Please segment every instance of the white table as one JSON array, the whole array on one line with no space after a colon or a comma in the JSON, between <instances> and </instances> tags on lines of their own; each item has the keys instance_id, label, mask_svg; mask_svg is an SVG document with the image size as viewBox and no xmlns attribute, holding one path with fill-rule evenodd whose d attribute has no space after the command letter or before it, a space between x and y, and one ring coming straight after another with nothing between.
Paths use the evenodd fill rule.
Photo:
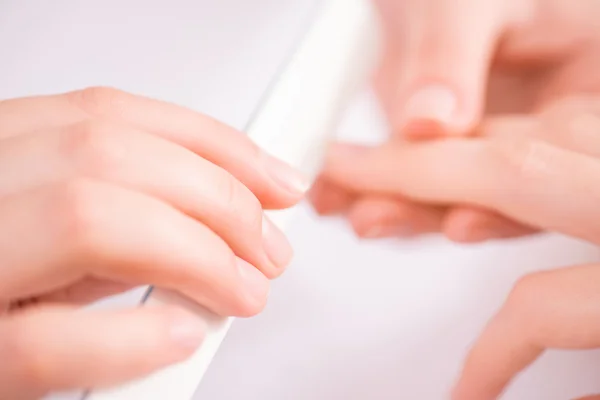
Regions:
<instances>
[{"instance_id":1,"label":"white table","mask_svg":"<svg viewBox=\"0 0 600 400\"><path fill-rule=\"evenodd\" d=\"M515 279L528 271L600 259L596 248L555 236L468 248L455 247L437 238L405 243L359 243L339 220L317 220L308 209L302 211L290 232L298 257L288 273L276 282L268 309L259 317L249 320L238 320L195 396L200 400L410 399L435 400L444 399L470 342L507 293ZM85 0L5 0L0 5L0 98L64 91L91 85L108 85L186 105L243 129L270 80L303 31L317 0ZM531 399L560 400L600 390L600 352L574 353L550 353L518 380L506 399ZM383 128L368 94L352 110L341 129L346 137L374 140L381 138Z\"/></svg>"}]
</instances>

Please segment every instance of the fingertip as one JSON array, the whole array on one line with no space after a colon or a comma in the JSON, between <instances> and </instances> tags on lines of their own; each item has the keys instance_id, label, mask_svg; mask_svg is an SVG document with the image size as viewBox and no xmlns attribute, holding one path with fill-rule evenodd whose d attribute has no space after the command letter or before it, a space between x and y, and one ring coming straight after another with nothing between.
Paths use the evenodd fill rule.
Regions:
<instances>
[{"instance_id":1,"label":"fingertip","mask_svg":"<svg viewBox=\"0 0 600 400\"><path fill-rule=\"evenodd\" d=\"M269 210L279 210L288 208L296 205L302 200L310 188L310 181L306 175L296 168L288 163L260 150L259 149L258 164L257 169L247 168L245 171L245 177L242 181L253 193L260 202L263 208Z\"/></svg>"},{"instance_id":2,"label":"fingertip","mask_svg":"<svg viewBox=\"0 0 600 400\"><path fill-rule=\"evenodd\" d=\"M263 164L270 179L276 186L280 190L284 192L283 194L296 202L300 200L310 188L310 180L301 172L289 164L267 153L263 152L262 157Z\"/></svg>"},{"instance_id":3,"label":"fingertip","mask_svg":"<svg viewBox=\"0 0 600 400\"><path fill-rule=\"evenodd\" d=\"M448 134L443 124L438 121L430 119L418 119L407 122L399 131L400 135L408 139L417 141L422 140L431 140L445 137Z\"/></svg>"},{"instance_id":4,"label":"fingertip","mask_svg":"<svg viewBox=\"0 0 600 400\"><path fill-rule=\"evenodd\" d=\"M347 191L323 178L319 178L308 193L308 199L317 214L323 216L327 216L345 212L350 206L353 200L353 196Z\"/></svg>"},{"instance_id":5,"label":"fingertip","mask_svg":"<svg viewBox=\"0 0 600 400\"><path fill-rule=\"evenodd\" d=\"M470 244L483 243L491 240L508 239L516 238L530 235L535 233L536 229L517 222L490 211L467 207L458 207L449 211L443 223L443 231L447 238L455 243Z\"/></svg>"},{"instance_id":6,"label":"fingertip","mask_svg":"<svg viewBox=\"0 0 600 400\"><path fill-rule=\"evenodd\" d=\"M442 230L445 236L453 242L461 244L472 244L484 242L495 237L495 233L490 229L487 222L488 216L487 212L471 210L471 209L458 208L449 211L444 221Z\"/></svg>"},{"instance_id":7,"label":"fingertip","mask_svg":"<svg viewBox=\"0 0 600 400\"><path fill-rule=\"evenodd\" d=\"M205 337L207 330L207 325L200 317L177 307L166 309L167 319L167 339L173 347L177 347L181 358L185 359L195 352L197 348L201 345Z\"/></svg>"},{"instance_id":8,"label":"fingertip","mask_svg":"<svg viewBox=\"0 0 600 400\"><path fill-rule=\"evenodd\" d=\"M402 114L402 123L408 124L414 121L433 121L443 126L451 126L456 116L459 107L458 98L453 90L443 85L433 84L434 85L425 86L416 90L413 94L409 96Z\"/></svg>"},{"instance_id":9,"label":"fingertip","mask_svg":"<svg viewBox=\"0 0 600 400\"><path fill-rule=\"evenodd\" d=\"M263 216L262 229L263 249L273 268L263 272L269 274L269 277L275 277L280 275L291 262L293 257L294 251L292 246L284 232L275 225L268 216Z\"/></svg>"},{"instance_id":10,"label":"fingertip","mask_svg":"<svg viewBox=\"0 0 600 400\"><path fill-rule=\"evenodd\" d=\"M354 204L349 213L348 218L354 232L359 238L368 239L379 239L393 237L410 237L413 231L410 225L409 213L403 201L399 199L371 197L368 196L361 199Z\"/></svg>"}]
</instances>

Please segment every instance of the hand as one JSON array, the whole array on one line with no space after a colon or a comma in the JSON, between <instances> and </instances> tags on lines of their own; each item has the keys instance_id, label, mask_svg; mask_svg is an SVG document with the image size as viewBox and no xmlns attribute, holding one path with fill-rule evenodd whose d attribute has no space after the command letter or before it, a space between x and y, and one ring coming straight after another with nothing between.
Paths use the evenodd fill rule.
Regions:
<instances>
[{"instance_id":1,"label":"hand","mask_svg":"<svg viewBox=\"0 0 600 400\"><path fill-rule=\"evenodd\" d=\"M331 151L324 170L325 177L332 182L360 193L382 196L401 195L413 200L442 207L449 204L472 205L488 209L538 229L551 230L600 244L599 206L600 188L600 96L563 100L534 115L493 117L486 119L474 138L456 138L416 143L391 142L384 146L373 148L337 144ZM470 354L454 395L455 400L481 400L496 399L513 377L535 360L546 348L583 349L600 348L600 264L533 274L522 279L517 285L502 309L487 327Z\"/></svg>"},{"instance_id":2,"label":"hand","mask_svg":"<svg viewBox=\"0 0 600 400\"><path fill-rule=\"evenodd\" d=\"M422 140L446 136L466 135L473 132L483 115L531 113L560 97L583 92L597 92L600 87L600 78L596 72L600 66L600 52L595 17L599 2L590 0L495 1L465 0L458 3L451 0L374 0L381 11L386 40L384 56L375 80L375 87L384 107L394 134L392 140ZM450 207L431 207L400 197L367 196L321 179L310 194L316 209L323 214L346 212L358 236L374 238L393 236L408 236L441 231L456 242L474 242L525 235L535 232L533 228L482 209L457 205Z\"/></svg>"},{"instance_id":3,"label":"hand","mask_svg":"<svg viewBox=\"0 0 600 400\"><path fill-rule=\"evenodd\" d=\"M0 304L11 305L9 312L0 316L0 398L34 399L49 391L111 385L140 376L188 357L201 342L204 330L197 320L179 309L138 308L124 311L78 312L75 306L140 285L154 285L178 291L221 315L252 316L263 309L269 289L269 279L281 274L293 254L285 236L263 215L263 208L286 208L298 202L306 185L301 176L292 168L261 152L244 135L209 118L183 108L105 88L94 88L61 95L0 101Z\"/></svg>"}]
</instances>

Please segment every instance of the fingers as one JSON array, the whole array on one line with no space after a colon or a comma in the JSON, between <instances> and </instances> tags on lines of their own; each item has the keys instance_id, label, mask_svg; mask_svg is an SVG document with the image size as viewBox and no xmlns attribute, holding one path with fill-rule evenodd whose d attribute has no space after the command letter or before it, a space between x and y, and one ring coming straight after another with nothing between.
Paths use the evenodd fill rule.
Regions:
<instances>
[{"instance_id":1,"label":"fingers","mask_svg":"<svg viewBox=\"0 0 600 400\"><path fill-rule=\"evenodd\" d=\"M443 140L423 144L405 145L389 145L371 150L355 146L338 146L330 152L324 174L329 179L350 190L383 194L403 195L415 200L439 204L467 204L493 209L505 215L537 228L555 230L592 241L600 240L600 232L590 222L598 211L595 205L596 187L595 182L600 175L600 165L596 160L586 156L557 148L545 142L522 138L513 138L509 140Z\"/></svg>"},{"instance_id":2,"label":"fingers","mask_svg":"<svg viewBox=\"0 0 600 400\"><path fill-rule=\"evenodd\" d=\"M248 316L256 314L264 307L269 289L268 279L253 266L236 257L224 241L204 225L160 201L137 192L90 180L75 180L68 183L41 187L3 198L0 202L0 263L5 267L0 270L0 293L7 299L35 297L72 284L86 276L136 285L149 284L176 290L221 315Z\"/></svg>"},{"instance_id":3,"label":"fingers","mask_svg":"<svg viewBox=\"0 0 600 400\"><path fill-rule=\"evenodd\" d=\"M380 75L379 86L393 85L396 93L393 103L391 121L395 130L402 130L404 134L417 138L431 135L432 130L461 134L473 127L483 111L487 73L498 39L508 24L515 18L523 5L518 5L519 9L512 2L465 0L459 2L448 0L411 1L401 5L388 0L378 0L388 40L387 49ZM406 16L398 20L388 14L393 13Z\"/></svg>"},{"instance_id":4,"label":"fingers","mask_svg":"<svg viewBox=\"0 0 600 400\"><path fill-rule=\"evenodd\" d=\"M348 218L354 230L360 237L374 239L392 237L408 237L440 231L444 210L439 208L418 204L399 197L376 196L367 196L356 201L349 212Z\"/></svg>"},{"instance_id":5,"label":"fingers","mask_svg":"<svg viewBox=\"0 0 600 400\"><path fill-rule=\"evenodd\" d=\"M14 136L29 132L37 132L77 124L91 119L112 122L120 125L124 124L142 131L153 133L188 149L205 159L226 169L252 191L266 208L284 208L294 204L300 199L308 185L303 176L287 165L263 153L244 135L208 117L178 106L129 94L111 88L92 88L61 95L11 100L0 103L0 117L3 122L3 137ZM33 114L37 118L29 118Z\"/></svg>"},{"instance_id":6,"label":"fingers","mask_svg":"<svg viewBox=\"0 0 600 400\"><path fill-rule=\"evenodd\" d=\"M536 359L548 348L572 349L600 348L600 268L596 265L571 268L534 274L524 278L515 287L505 304L493 320L489 323L469 354L460 378L453 395L454 400L487 399L496 399L515 376Z\"/></svg>"},{"instance_id":7,"label":"fingers","mask_svg":"<svg viewBox=\"0 0 600 400\"><path fill-rule=\"evenodd\" d=\"M479 243L491 240L504 239L510 239L532 235L540 230L507 218L495 212L475 207L458 206L450 209L444 218L442 231L451 240L458 243Z\"/></svg>"},{"instance_id":8,"label":"fingers","mask_svg":"<svg viewBox=\"0 0 600 400\"><path fill-rule=\"evenodd\" d=\"M86 121L63 129L49 130L43 133L25 134L4 140L0 150L0 170L7 171L0 180L0 194L8 194L34 187L81 177L90 177L142 192L162 200L205 224L224 239L235 253L271 277L279 276L292 258L292 249L282 233L265 217L260 203L250 190L226 171L181 146L157 136L116 124Z\"/></svg>"},{"instance_id":9,"label":"fingers","mask_svg":"<svg viewBox=\"0 0 600 400\"><path fill-rule=\"evenodd\" d=\"M143 376L157 369L185 359L201 344L206 328L196 317L178 309L140 308L132 310L93 312L55 307L38 307L0 319L0 398L30 400L39 398L48 392L111 386Z\"/></svg>"}]
</instances>

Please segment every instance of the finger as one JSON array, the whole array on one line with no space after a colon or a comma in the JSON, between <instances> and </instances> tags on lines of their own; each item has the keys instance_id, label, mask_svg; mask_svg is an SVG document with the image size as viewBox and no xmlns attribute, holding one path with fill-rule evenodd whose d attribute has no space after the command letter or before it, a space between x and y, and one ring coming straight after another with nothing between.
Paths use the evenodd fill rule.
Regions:
<instances>
[{"instance_id":1,"label":"finger","mask_svg":"<svg viewBox=\"0 0 600 400\"><path fill-rule=\"evenodd\" d=\"M262 152L244 135L208 117L190 110L170 104L133 95L113 89L105 88L91 88L84 90L60 95L11 100L0 103L0 116L2 120L4 137L76 124L89 119L101 119L130 125L137 129L153 133L187 148L195 153L227 170L253 191L265 208L284 208L295 204L309 187L304 177L289 166Z\"/></svg>"},{"instance_id":2,"label":"finger","mask_svg":"<svg viewBox=\"0 0 600 400\"><path fill-rule=\"evenodd\" d=\"M444 212L442 209L415 203L400 197L390 197L371 195L359 199L353 204L348 216L350 222L358 236L365 238L407 237L439 231Z\"/></svg>"},{"instance_id":3,"label":"finger","mask_svg":"<svg viewBox=\"0 0 600 400\"><path fill-rule=\"evenodd\" d=\"M260 203L250 190L225 170L174 143L157 136L119 125L109 123L85 122L63 129L23 135L4 140L0 150L0 170L7 171L0 179L0 195L17 192L28 188L85 176L133 189L158 198L202 222L225 240L235 253L271 277L279 276L291 260L292 250L284 235L265 217Z\"/></svg>"},{"instance_id":4,"label":"finger","mask_svg":"<svg viewBox=\"0 0 600 400\"><path fill-rule=\"evenodd\" d=\"M515 287L505 304L493 320L489 323L469 354L460 379L454 392L453 399L496 399L514 377L541 355L546 348L575 349L600 348L600 267L596 265L571 268L534 274L522 279Z\"/></svg>"},{"instance_id":5,"label":"finger","mask_svg":"<svg viewBox=\"0 0 600 400\"><path fill-rule=\"evenodd\" d=\"M507 218L495 212L476 207L457 206L449 210L444 219L442 229L445 235L451 240L458 243L479 243L491 240L500 239L509 239L532 235L540 230L534 228Z\"/></svg>"},{"instance_id":6,"label":"finger","mask_svg":"<svg viewBox=\"0 0 600 400\"><path fill-rule=\"evenodd\" d=\"M158 369L183 360L190 356L201 342L205 332L205 326L198 318L178 309L140 308L134 310L91 312L59 307L40 307L0 319L0 382L0 399L36 399L51 391L104 387L117 384L146 375Z\"/></svg>"},{"instance_id":7,"label":"finger","mask_svg":"<svg viewBox=\"0 0 600 400\"><path fill-rule=\"evenodd\" d=\"M465 0L458 3L452 0L426 1L413 1L392 5L390 1L379 0L380 8L383 12L394 12L406 16L399 23L387 15L383 18L387 37L400 37L399 43L387 43L388 52L383 70L392 73L385 79L395 84L397 94L394 107L396 111L392 118L392 126L413 137L430 136L432 127L442 132L446 130L455 134L464 133L475 125L484 107L484 95L487 73L498 39L509 22L514 18L517 11L512 2Z\"/></svg>"},{"instance_id":8,"label":"finger","mask_svg":"<svg viewBox=\"0 0 600 400\"><path fill-rule=\"evenodd\" d=\"M308 198L316 212L321 215L331 215L344 212L348 209L354 200L352 195L345 190L325 180L320 178L315 183L309 192Z\"/></svg>"},{"instance_id":9,"label":"finger","mask_svg":"<svg viewBox=\"0 0 600 400\"><path fill-rule=\"evenodd\" d=\"M595 157L600 157L600 151L600 102L596 96L577 96L563 99L547 106L542 112L539 118L513 116L488 118L479 129L479 135L494 138L503 138L527 135L532 138L540 139L564 148ZM535 233L535 229L529 226L512 221L490 211L471 209L461 207L450 212L445 222L445 231L448 236L455 241L473 243L492 239L521 237Z\"/></svg>"},{"instance_id":10,"label":"finger","mask_svg":"<svg viewBox=\"0 0 600 400\"><path fill-rule=\"evenodd\" d=\"M466 204L492 209L506 216L537 228L549 229L593 241L600 240L600 230L591 222L599 212L595 199L598 195L595 182L600 178L600 164L595 159L558 148L545 142L533 140L525 137L508 140L482 140L452 139L419 144L389 145L371 149L357 146L339 145L330 151L323 176L350 190L391 195L404 195L414 200L440 204Z\"/></svg>"},{"instance_id":11,"label":"finger","mask_svg":"<svg viewBox=\"0 0 600 400\"><path fill-rule=\"evenodd\" d=\"M253 266L235 256L226 243L205 226L177 211L165 203L137 192L89 180L80 180L36 189L3 198L0 202L0 265L0 294L6 299L35 297L72 284L86 277L92 277L136 285L156 285L178 291L221 315L247 316L256 314L264 307L269 289L268 279Z\"/></svg>"}]
</instances>

